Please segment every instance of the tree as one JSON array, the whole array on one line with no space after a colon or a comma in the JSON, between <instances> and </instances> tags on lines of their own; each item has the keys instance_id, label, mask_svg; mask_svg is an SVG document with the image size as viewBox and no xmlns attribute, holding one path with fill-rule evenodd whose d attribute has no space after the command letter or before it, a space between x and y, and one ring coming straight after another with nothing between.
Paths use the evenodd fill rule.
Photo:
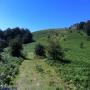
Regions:
<instances>
[{"instance_id":1,"label":"tree","mask_svg":"<svg viewBox=\"0 0 90 90\"><path fill-rule=\"evenodd\" d=\"M33 42L33 37L32 39L33 36L29 30L27 29L26 28L26 33L24 34L22 39L24 44L30 43Z\"/></svg>"},{"instance_id":2,"label":"tree","mask_svg":"<svg viewBox=\"0 0 90 90\"><path fill-rule=\"evenodd\" d=\"M4 38L4 34L2 30L0 28L0 37L1 39Z\"/></svg>"},{"instance_id":3,"label":"tree","mask_svg":"<svg viewBox=\"0 0 90 90\"><path fill-rule=\"evenodd\" d=\"M78 26L79 31L80 30L84 30L84 28L85 22L80 22Z\"/></svg>"},{"instance_id":4,"label":"tree","mask_svg":"<svg viewBox=\"0 0 90 90\"><path fill-rule=\"evenodd\" d=\"M60 46L58 41L51 41L48 48L48 57L49 59L58 60L63 60L64 56L63 50L62 50L61 46Z\"/></svg>"},{"instance_id":5,"label":"tree","mask_svg":"<svg viewBox=\"0 0 90 90\"><path fill-rule=\"evenodd\" d=\"M10 43L10 41L11 41L17 37L17 36L21 36L20 37L24 44L25 43L31 43L33 41L33 37L31 32L27 29L16 27L17 28L9 29L11 28L6 29L3 33L4 33L4 37L7 42Z\"/></svg>"},{"instance_id":6,"label":"tree","mask_svg":"<svg viewBox=\"0 0 90 90\"><path fill-rule=\"evenodd\" d=\"M37 44L35 48L35 54L38 56L45 56L45 49L43 45L39 44Z\"/></svg>"}]
</instances>

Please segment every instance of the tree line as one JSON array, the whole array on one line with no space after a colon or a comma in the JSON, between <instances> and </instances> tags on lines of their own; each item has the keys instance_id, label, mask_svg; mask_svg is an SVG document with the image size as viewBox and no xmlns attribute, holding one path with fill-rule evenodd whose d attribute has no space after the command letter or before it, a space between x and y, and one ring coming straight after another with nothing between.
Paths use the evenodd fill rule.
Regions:
<instances>
[{"instance_id":1,"label":"tree line","mask_svg":"<svg viewBox=\"0 0 90 90\"><path fill-rule=\"evenodd\" d=\"M79 23L73 24L73 25L69 27L69 29L73 29L82 30L87 33L88 36L90 36L90 20L86 21L87 22L83 21Z\"/></svg>"},{"instance_id":2,"label":"tree line","mask_svg":"<svg viewBox=\"0 0 90 90\"><path fill-rule=\"evenodd\" d=\"M33 42L33 36L29 29L26 29L17 27L12 29L11 28L5 29L7 30L1 30L0 28L0 49L2 47L3 48L9 46L9 45L12 41L16 39L18 41L19 41L24 44Z\"/></svg>"}]
</instances>

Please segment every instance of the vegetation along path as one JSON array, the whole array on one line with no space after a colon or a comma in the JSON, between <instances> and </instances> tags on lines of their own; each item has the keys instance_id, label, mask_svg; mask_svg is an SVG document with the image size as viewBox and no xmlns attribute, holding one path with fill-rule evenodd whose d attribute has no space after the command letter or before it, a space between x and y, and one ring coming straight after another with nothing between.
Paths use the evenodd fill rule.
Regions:
<instances>
[{"instance_id":1,"label":"vegetation along path","mask_svg":"<svg viewBox=\"0 0 90 90\"><path fill-rule=\"evenodd\" d=\"M33 59L29 60L24 60L24 61L20 67L19 71L20 70L19 74L16 78L16 81L15 82L18 89L19 90L71 90L70 87L67 86L64 82L58 75L56 71L54 66L50 66L46 61L45 63L45 59L34 59L33 56L33 53L29 53L31 54L28 56L32 56L32 57L29 57ZM71 89L74 90L74 89L75 88Z\"/></svg>"}]
</instances>

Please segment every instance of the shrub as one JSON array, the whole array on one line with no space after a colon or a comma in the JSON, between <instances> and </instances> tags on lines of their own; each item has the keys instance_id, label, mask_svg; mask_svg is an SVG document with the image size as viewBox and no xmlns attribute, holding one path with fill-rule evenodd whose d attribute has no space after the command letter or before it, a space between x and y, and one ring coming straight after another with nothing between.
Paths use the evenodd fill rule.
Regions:
<instances>
[{"instance_id":1,"label":"shrub","mask_svg":"<svg viewBox=\"0 0 90 90\"><path fill-rule=\"evenodd\" d=\"M48 57L49 59L58 60L63 60L64 56L64 54L62 49L60 45L59 46L59 42L55 41L51 41L48 48Z\"/></svg>"},{"instance_id":2,"label":"shrub","mask_svg":"<svg viewBox=\"0 0 90 90\"><path fill-rule=\"evenodd\" d=\"M47 38L50 38L50 35L48 35Z\"/></svg>"},{"instance_id":3,"label":"shrub","mask_svg":"<svg viewBox=\"0 0 90 90\"><path fill-rule=\"evenodd\" d=\"M90 41L90 36L88 36L87 39L87 41Z\"/></svg>"},{"instance_id":4,"label":"shrub","mask_svg":"<svg viewBox=\"0 0 90 90\"><path fill-rule=\"evenodd\" d=\"M5 78L4 83L10 85L11 80L11 76L10 77L9 75Z\"/></svg>"},{"instance_id":5,"label":"shrub","mask_svg":"<svg viewBox=\"0 0 90 90\"><path fill-rule=\"evenodd\" d=\"M84 43L82 41L80 44L80 48L84 48Z\"/></svg>"},{"instance_id":6,"label":"shrub","mask_svg":"<svg viewBox=\"0 0 90 90\"><path fill-rule=\"evenodd\" d=\"M68 31L71 33L72 33L72 30Z\"/></svg>"},{"instance_id":7,"label":"shrub","mask_svg":"<svg viewBox=\"0 0 90 90\"><path fill-rule=\"evenodd\" d=\"M37 44L35 48L35 54L38 56L45 56L45 49L43 45L39 44Z\"/></svg>"},{"instance_id":8,"label":"shrub","mask_svg":"<svg viewBox=\"0 0 90 90\"><path fill-rule=\"evenodd\" d=\"M22 56L21 50L23 49L22 44L19 40L16 39L14 40L10 43L11 53L12 56L18 57Z\"/></svg>"}]
</instances>

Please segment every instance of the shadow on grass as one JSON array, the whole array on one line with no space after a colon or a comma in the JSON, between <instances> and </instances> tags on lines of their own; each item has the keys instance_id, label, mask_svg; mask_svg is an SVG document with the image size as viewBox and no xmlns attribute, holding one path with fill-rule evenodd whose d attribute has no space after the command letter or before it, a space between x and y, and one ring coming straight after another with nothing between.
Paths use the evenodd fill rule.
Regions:
<instances>
[{"instance_id":1,"label":"shadow on grass","mask_svg":"<svg viewBox=\"0 0 90 90\"><path fill-rule=\"evenodd\" d=\"M70 64L71 62L71 61L67 59L63 59L63 60L58 61L63 64Z\"/></svg>"},{"instance_id":2,"label":"shadow on grass","mask_svg":"<svg viewBox=\"0 0 90 90\"><path fill-rule=\"evenodd\" d=\"M27 57L22 55L21 58L25 60L33 60Z\"/></svg>"},{"instance_id":3,"label":"shadow on grass","mask_svg":"<svg viewBox=\"0 0 90 90\"><path fill-rule=\"evenodd\" d=\"M64 51L67 52L71 50L70 48L64 48Z\"/></svg>"},{"instance_id":4,"label":"shadow on grass","mask_svg":"<svg viewBox=\"0 0 90 90\"><path fill-rule=\"evenodd\" d=\"M53 66L53 65L57 66L61 64L61 65L70 64L71 64L71 61L66 59L62 60L54 60L46 59L46 61L49 65Z\"/></svg>"},{"instance_id":5,"label":"shadow on grass","mask_svg":"<svg viewBox=\"0 0 90 90\"><path fill-rule=\"evenodd\" d=\"M26 60L33 60L27 57L23 59Z\"/></svg>"}]
</instances>

